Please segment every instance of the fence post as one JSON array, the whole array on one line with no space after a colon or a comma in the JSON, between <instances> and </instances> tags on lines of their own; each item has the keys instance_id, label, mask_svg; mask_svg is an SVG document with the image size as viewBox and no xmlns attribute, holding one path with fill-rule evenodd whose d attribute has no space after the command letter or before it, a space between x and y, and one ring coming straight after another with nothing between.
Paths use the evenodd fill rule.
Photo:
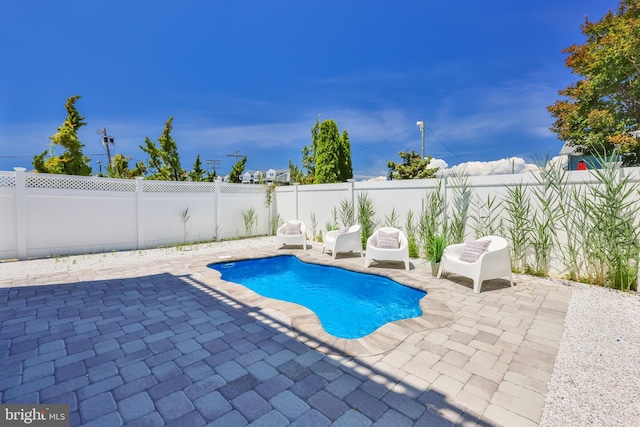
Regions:
<instances>
[{"instance_id":1,"label":"fence post","mask_svg":"<svg viewBox=\"0 0 640 427\"><path fill-rule=\"evenodd\" d=\"M144 206L143 177L136 177L136 204L137 208L136 212L137 218L136 217L137 237L137 249L143 249L145 244L144 235L143 222Z\"/></svg>"},{"instance_id":2,"label":"fence post","mask_svg":"<svg viewBox=\"0 0 640 427\"><path fill-rule=\"evenodd\" d=\"M449 215L449 209L450 209L448 201L449 199L449 192L448 177L444 176L442 183L443 187L443 192L444 214L444 224L446 225L448 221Z\"/></svg>"},{"instance_id":3,"label":"fence post","mask_svg":"<svg viewBox=\"0 0 640 427\"><path fill-rule=\"evenodd\" d=\"M16 202L16 223L17 245L17 254L19 260L25 260L27 256L27 239L26 196L26 168L18 167L14 167L15 174Z\"/></svg>"},{"instance_id":4,"label":"fence post","mask_svg":"<svg viewBox=\"0 0 640 427\"><path fill-rule=\"evenodd\" d=\"M295 219L298 220L298 189L299 185L298 183L294 183L294 187L295 203Z\"/></svg>"},{"instance_id":5,"label":"fence post","mask_svg":"<svg viewBox=\"0 0 640 427\"><path fill-rule=\"evenodd\" d=\"M354 184L355 180L353 179L347 179L347 182L350 183L350 195L352 211L352 215L351 222L350 226L355 224L355 205L354 188Z\"/></svg>"},{"instance_id":6,"label":"fence post","mask_svg":"<svg viewBox=\"0 0 640 427\"><path fill-rule=\"evenodd\" d=\"M214 190L215 194L214 219L214 236L215 240L219 240L218 226L219 216L220 199L221 185L221 181L215 181L214 186L215 184Z\"/></svg>"}]
</instances>

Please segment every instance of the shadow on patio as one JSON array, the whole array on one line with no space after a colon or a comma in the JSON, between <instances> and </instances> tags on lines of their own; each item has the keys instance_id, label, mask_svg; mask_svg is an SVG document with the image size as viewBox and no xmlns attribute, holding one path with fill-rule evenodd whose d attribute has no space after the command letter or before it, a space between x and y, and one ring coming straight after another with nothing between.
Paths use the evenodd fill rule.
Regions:
<instances>
[{"instance_id":1,"label":"shadow on patio","mask_svg":"<svg viewBox=\"0 0 640 427\"><path fill-rule=\"evenodd\" d=\"M65 284L6 288L0 289L0 401L4 404L62 403L70 405L72 426L163 425L189 426L214 425L237 426L248 424L321 426L326 425L446 425L492 425L448 401L447 397L436 391L418 389L409 382L375 369L376 358L327 356L294 339L287 322L270 312L247 306L232 296L211 288L189 275L179 276L165 273L131 278L88 281Z\"/></svg>"}]
</instances>

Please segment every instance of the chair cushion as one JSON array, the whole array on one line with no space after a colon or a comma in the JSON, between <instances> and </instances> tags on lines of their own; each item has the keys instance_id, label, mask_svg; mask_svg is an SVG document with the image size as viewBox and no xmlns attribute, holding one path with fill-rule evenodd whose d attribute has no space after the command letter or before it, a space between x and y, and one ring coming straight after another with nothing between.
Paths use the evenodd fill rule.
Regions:
<instances>
[{"instance_id":1,"label":"chair cushion","mask_svg":"<svg viewBox=\"0 0 640 427\"><path fill-rule=\"evenodd\" d=\"M377 238L377 247L385 249L397 249L399 246L399 241L398 239L399 235L399 231L392 232L378 231Z\"/></svg>"},{"instance_id":2,"label":"chair cushion","mask_svg":"<svg viewBox=\"0 0 640 427\"><path fill-rule=\"evenodd\" d=\"M462 251L459 259L464 262L473 263L477 261L480 257L487 249L490 243L490 240L475 240L477 241L467 242Z\"/></svg>"},{"instance_id":3,"label":"chair cushion","mask_svg":"<svg viewBox=\"0 0 640 427\"><path fill-rule=\"evenodd\" d=\"M285 227L284 234L287 235L300 235L301 233L301 223L297 223L288 221Z\"/></svg>"}]
</instances>

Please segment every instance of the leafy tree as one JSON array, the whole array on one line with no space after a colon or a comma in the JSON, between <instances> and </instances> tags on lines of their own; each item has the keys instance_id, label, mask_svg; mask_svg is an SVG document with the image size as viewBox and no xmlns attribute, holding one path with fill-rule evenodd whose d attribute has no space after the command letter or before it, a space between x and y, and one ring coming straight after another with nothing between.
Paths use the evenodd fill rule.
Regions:
<instances>
[{"instance_id":1,"label":"leafy tree","mask_svg":"<svg viewBox=\"0 0 640 427\"><path fill-rule=\"evenodd\" d=\"M186 180L186 174L181 168L177 145L171 136L173 116L166 121L165 127L161 136L158 140L159 147L147 137L145 140L145 146L139 147L150 156L148 163L148 170L152 171L149 179L176 181L182 181Z\"/></svg>"},{"instance_id":2,"label":"leafy tree","mask_svg":"<svg viewBox=\"0 0 640 427\"><path fill-rule=\"evenodd\" d=\"M121 154L116 154L112 159L112 164L106 168L108 177L113 178L132 179L138 176L143 176L146 172L146 167L143 161L138 162L133 169L129 169L129 161L133 157L126 157Z\"/></svg>"},{"instance_id":3,"label":"leafy tree","mask_svg":"<svg viewBox=\"0 0 640 427\"><path fill-rule=\"evenodd\" d=\"M202 167L202 163L200 159L199 153L196 157L193 168L188 174L189 181L200 182L205 181L206 171Z\"/></svg>"},{"instance_id":4,"label":"leafy tree","mask_svg":"<svg viewBox=\"0 0 640 427\"><path fill-rule=\"evenodd\" d=\"M78 129L85 125L84 117L80 115L75 106L76 101L82 97L77 95L68 98L65 104L67 112L67 117L63 124L57 128L57 133L50 137L51 141L51 148L38 155L34 156L33 165L36 171L42 173L49 173L87 176L91 175L90 159L83 154L82 149L85 146L79 141L77 133ZM65 150L60 156L54 156L53 152L56 146L62 146ZM49 157L45 160L46 153L49 153Z\"/></svg>"},{"instance_id":5,"label":"leafy tree","mask_svg":"<svg viewBox=\"0 0 640 427\"><path fill-rule=\"evenodd\" d=\"M234 165L229 175L229 182L234 183L241 183L241 176L244 170L247 158L246 154L245 156Z\"/></svg>"},{"instance_id":6,"label":"leafy tree","mask_svg":"<svg viewBox=\"0 0 640 427\"><path fill-rule=\"evenodd\" d=\"M640 160L640 99L640 0L622 0L614 14L611 10L599 21L591 22L587 19L581 28L586 40L585 44L571 46L563 50L568 56L565 62L567 67L582 78L558 93L567 99L557 101L547 108L555 119L551 129L562 140L578 148L579 152L586 154L605 155L612 152L617 147L624 155L626 165L638 164Z\"/></svg>"},{"instance_id":7,"label":"leafy tree","mask_svg":"<svg viewBox=\"0 0 640 427\"><path fill-rule=\"evenodd\" d=\"M340 141L339 161L340 163L340 176L339 178L341 182L345 182L349 179L353 179L353 171L351 155L351 145L349 139L347 130L344 130Z\"/></svg>"},{"instance_id":8,"label":"leafy tree","mask_svg":"<svg viewBox=\"0 0 640 427\"><path fill-rule=\"evenodd\" d=\"M336 122L332 120L324 120L320 126L317 136L317 145L314 183L328 183L343 182L352 177L350 145L348 135L345 131L345 142L340 135Z\"/></svg>"},{"instance_id":9,"label":"leafy tree","mask_svg":"<svg viewBox=\"0 0 640 427\"><path fill-rule=\"evenodd\" d=\"M306 171L306 176L312 178L308 181L311 181L315 174L318 134L320 129L319 121L317 117L314 125L311 130L311 142L310 146L305 145L302 150L303 157L302 158L302 163L303 167Z\"/></svg>"},{"instance_id":10,"label":"leafy tree","mask_svg":"<svg viewBox=\"0 0 640 427\"><path fill-rule=\"evenodd\" d=\"M304 181L304 177L302 171L298 168L299 167L290 160L289 161L289 166L290 176L291 182L297 183L301 183Z\"/></svg>"},{"instance_id":11,"label":"leafy tree","mask_svg":"<svg viewBox=\"0 0 640 427\"><path fill-rule=\"evenodd\" d=\"M420 155L414 151L410 152L398 152L399 156L403 159L403 162L398 164L392 161L388 161L389 174L389 178L394 180L405 179L419 179L434 178L439 168L427 168L428 164L431 162L432 158L430 155L423 159L422 159Z\"/></svg>"}]
</instances>

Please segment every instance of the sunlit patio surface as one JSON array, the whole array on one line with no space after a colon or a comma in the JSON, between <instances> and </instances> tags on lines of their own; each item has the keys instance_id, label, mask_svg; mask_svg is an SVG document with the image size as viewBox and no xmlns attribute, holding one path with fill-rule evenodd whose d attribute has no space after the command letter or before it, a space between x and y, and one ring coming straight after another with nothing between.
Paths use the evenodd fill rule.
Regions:
<instances>
[{"instance_id":1,"label":"sunlit patio surface","mask_svg":"<svg viewBox=\"0 0 640 427\"><path fill-rule=\"evenodd\" d=\"M531 426L539 425L572 290L553 281L517 279L514 288L505 280L485 281L480 294L473 294L471 281L460 277L436 280L423 260L412 260L412 269L406 272L401 264L380 264L365 270L363 258L343 254L335 260L320 252L321 244L313 242L307 251L294 247L275 251L270 241L257 248L224 248L205 254L195 251L125 266L73 270L16 279L0 279L0 395L2 403L67 403L71 409L71 425L151 425L202 426L281 425L322 426L326 425ZM314 314L302 306L261 297L242 286L222 281L218 272L206 267L213 262L295 253L302 260L380 274L429 292L422 302L423 316L389 324L358 340L339 339L325 333Z\"/></svg>"}]
</instances>

